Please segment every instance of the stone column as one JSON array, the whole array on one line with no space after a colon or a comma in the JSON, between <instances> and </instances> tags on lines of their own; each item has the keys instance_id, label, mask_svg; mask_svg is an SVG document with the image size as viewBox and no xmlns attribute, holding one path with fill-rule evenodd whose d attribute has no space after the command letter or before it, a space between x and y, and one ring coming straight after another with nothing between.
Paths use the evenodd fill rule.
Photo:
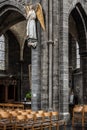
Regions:
<instances>
[{"instance_id":1,"label":"stone column","mask_svg":"<svg viewBox=\"0 0 87 130\"><path fill-rule=\"evenodd\" d=\"M59 53L58 55L59 51L59 30L58 32L59 26L59 10L60 6L59 5L59 1L57 0L53 0L53 32L52 30L53 34L53 39L54 43L53 48L53 109L54 111L58 111L59 109L59 83L58 79L59 75L59 62L58 64L59 57Z\"/></svg>"},{"instance_id":2,"label":"stone column","mask_svg":"<svg viewBox=\"0 0 87 130\"><path fill-rule=\"evenodd\" d=\"M49 80L48 78L49 82L48 80L49 85L48 83L49 87L49 110L52 110L53 108L53 43L54 45L53 41L48 41L48 53L49 51L48 55L49 65L48 69L49 67L48 74Z\"/></svg>"},{"instance_id":3,"label":"stone column","mask_svg":"<svg viewBox=\"0 0 87 130\"><path fill-rule=\"evenodd\" d=\"M68 63L68 9L67 2L65 0L61 0L60 3L60 26L59 24L60 29L59 44L59 92L60 90L59 95L60 93L59 98L59 108L60 116L61 118L65 118L68 119L69 113L68 99L69 89L69 78Z\"/></svg>"},{"instance_id":4,"label":"stone column","mask_svg":"<svg viewBox=\"0 0 87 130\"><path fill-rule=\"evenodd\" d=\"M32 98L31 103L32 101L32 106L31 104L32 110L37 110L41 109L41 72L40 67L41 69L40 63L41 65L40 60L40 46L39 45L35 48L37 49L32 49L32 55L31 59L32 63L31 66L32 70L31 75L32 79L31 77L32 81L31 79L31 84Z\"/></svg>"},{"instance_id":5,"label":"stone column","mask_svg":"<svg viewBox=\"0 0 87 130\"><path fill-rule=\"evenodd\" d=\"M48 75L49 79L48 79L49 93L49 110L52 110L53 108L53 43L54 45L53 38L53 0L49 0L49 25L48 40L48 61L49 59L48 63L49 61L48 67L49 65L48 70L49 68L48 72L49 74Z\"/></svg>"},{"instance_id":6,"label":"stone column","mask_svg":"<svg viewBox=\"0 0 87 130\"><path fill-rule=\"evenodd\" d=\"M20 60L20 98L21 102L23 100L22 96L23 98L23 60Z\"/></svg>"},{"instance_id":7,"label":"stone column","mask_svg":"<svg viewBox=\"0 0 87 130\"><path fill-rule=\"evenodd\" d=\"M49 106L48 99L49 101L48 89L49 91L48 84L48 48L47 44L48 38L48 7L49 1L47 0L46 1L42 0L41 2L44 12L45 21L46 31L42 31L41 34L41 109L48 110Z\"/></svg>"},{"instance_id":8,"label":"stone column","mask_svg":"<svg viewBox=\"0 0 87 130\"><path fill-rule=\"evenodd\" d=\"M32 49L31 54L31 95L32 93L31 102L31 108L32 110L36 110L36 111L40 109L41 109L41 40L40 42L41 38L41 29L39 28L41 28L39 23L37 20L37 33L38 41L37 45L35 49L34 48L30 48ZM32 0L32 3L35 4L41 1L39 0Z\"/></svg>"}]
</instances>

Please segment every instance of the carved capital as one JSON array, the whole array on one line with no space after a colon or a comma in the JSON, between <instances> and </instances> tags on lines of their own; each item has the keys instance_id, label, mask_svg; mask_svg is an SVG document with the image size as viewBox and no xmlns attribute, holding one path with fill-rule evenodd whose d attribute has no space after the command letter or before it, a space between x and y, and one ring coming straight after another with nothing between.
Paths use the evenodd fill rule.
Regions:
<instances>
[{"instance_id":1,"label":"carved capital","mask_svg":"<svg viewBox=\"0 0 87 130\"><path fill-rule=\"evenodd\" d=\"M54 45L54 41L50 40L46 43L49 45L50 44Z\"/></svg>"}]
</instances>

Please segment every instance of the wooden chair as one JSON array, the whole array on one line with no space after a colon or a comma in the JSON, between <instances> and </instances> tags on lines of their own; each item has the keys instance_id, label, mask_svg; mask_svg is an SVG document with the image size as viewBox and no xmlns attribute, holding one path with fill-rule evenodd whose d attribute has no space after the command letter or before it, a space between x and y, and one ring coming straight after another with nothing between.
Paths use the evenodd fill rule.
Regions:
<instances>
[{"instance_id":1,"label":"wooden chair","mask_svg":"<svg viewBox=\"0 0 87 130\"><path fill-rule=\"evenodd\" d=\"M58 120L58 130L59 130L59 127L62 126L64 127L64 130L66 130L66 120L62 119L60 120Z\"/></svg>"},{"instance_id":2,"label":"wooden chair","mask_svg":"<svg viewBox=\"0 0 87 130\"><path fill-rule=\"evenodd\" d=\"M59 113L56 111L52 111L51 114L51 127L56 127L56 130L59 130L59 126L64 126L64 129L66 129L66 122L63 118L63 120L59 119Z\"/></svg>"},{"instance_id":3,"label":"wooden chair","mask_svg":"<svg viewBox=\"0 0 87 130\"><path fill-rule=\"evenodd\" d=\"M22 130L27 129L32 129L33 130L33 125L34 115L30 114L31 115L19 115L16 117L15 130L20 129Z\"/></svg>"},{"instance_id":4,"label":"wooden chair","mask_svg":"<svg viewBox=\"0 0 87 130\"><path fill-rule=\"evenodd\" d=\"M56 127L56 130L58 130L58 121L59 117L58 116L58 112L53 112L52 110L51 115L51 127Z\"/></svg>"},{"instance_id":5,"label":"wooden chair","mask_svg":"<svg viewBox=\"0 0 87 130\"><path fill-rule=\"evenodd\" d=\"M51 130L51 112L45 112L44 111L43 116L42 129L47 128L50 130Z\"/></svg>"},{"instance_id":6,"label":"wooden chair","mask_svg":"<svg viewBox=\"0 0 87 130\"><path fill-rule=\"evenodd\" d=\"M9 129L14 130L14 125L11 119L11 114L10 114L7 112L4 112L0 113L0 130L6 130L8 129L11 130Z\"/></svg>"},{"instance_id":7,"label":"wooden chair","mask_svg":"<svg viewBox=\"0 0 87 130\"><path fill-rule=\"evenodd\" d=\"M26 116L24 115L17 115L15 123L15 130L20 129L24 130L24 126L26 122Z\"/></svg>"},{"instance_id":8,"label":"wooden chair","mask_svg":"<svg viewBox=\"0 0 87 130\"><path fill-rule=\"evenodd\" d=\"M76 123L80 123L80 121L83 127L83 106L79 105L76 105L73 109L73 113L72 122L72 126L76 125L74 124Z\"/></svg>"},{"instance_id":9,"label":"wooden chair","mask_svg":"<svg viewBox=\"0 0 87 130\"><path fill-rule=\"evenodd\" d=\"M42 130L43 117L43 114L40 113L36 113L35 115L34 122L33 129L38 130L36 129L41 129Z\"/></svg>"},{"instance_id":10,"label":"wooden chair","mask_svg":"<svg viewBox=\"0 0 87 130\"><path fill-rule=\"evenodd\" d=\"M33 114L27 114L26 124L24 128L27 129L32 129L33 130L34 121L35 115Z\"/></svg>"},{"instance_id":11,"label":"wooden chair","mask_svg":"<svg viewBox=\"0 0 87 130\"><path fill-rule=\"evenodd\" d=\"M87 105L84 105L83 108L83 127L87 122Z\"/></svg>"}]
</instances>

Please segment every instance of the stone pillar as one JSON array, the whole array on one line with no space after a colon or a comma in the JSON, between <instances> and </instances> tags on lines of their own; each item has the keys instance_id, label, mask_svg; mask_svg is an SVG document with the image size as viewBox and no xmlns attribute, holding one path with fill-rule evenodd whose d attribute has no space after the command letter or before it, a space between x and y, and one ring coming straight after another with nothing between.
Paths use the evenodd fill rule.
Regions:
<instances>
[{"instance_id":1,"label":"stone pillar","mask_svg":"<svg viewBox=\"0 0 87 130\"><path fill-rule=\"evenodd\" d=\"M67 8L68 8L67 3L65 0L61 0L60 3L60 9L61 7L60 16L60 26L59 24L60 30L59 45L59 92L60 90L59 95L60 93L59 98L59 108L60 116L61 118L65 118L68 119L69 117L69 109L68 102L69 86L69 78L68 63L68 15L67 11L68 13Z\"/></svg>"},{"instance_id":2,"label":"stone pillar","mask_svg":"<svg viewBox=\"0 0 87 130\"><path fill-rule=\"evenodd\" d=\"M87 104L87 86L86 88L87 84L87 52L83 52L81 54L81 58L82 62L81 63L82 67L82 71L83 85L83 104Z\"/></svg>"},{"instance_id":3,"label":"stone pillar","mask_svg":"<svg viewBox=\"0 0 87 130\"><path fill-rule=\"evenodd\" d=\"M35 49L34 48L30 48L32 49L31 54L31 95L32 93L31 102L31 109L36 111L41 109L41 27L38 21L37 22L37 26L36 24L37 28L37 33L38 41L37 45ZM36 4L37 3L41 1L39 0L31 0L32 4Z\"/></svg>"},{"instance_id":4,"label":"stone pillar","mask_svg":"<svg viewBox=\"0 0 87 130\"><path fill-rule=\"evenodd\" d=\"M48 69L49 67L48 74L49 80L48 78L49 82L48 81L49 89L49 110L52 110L53 108L53 43L54 45L53 41L48 41L48 53L49 51L48 56L49 61L49 65Z\"/></svg>"},{"instance_id":5,"label":"stone pillar","mask_svg":"<svg viewBox=\"0 0 87 130\"><path fill-rule=\"evenodd\" d=\"M23 60L20 60L20 101L24 100L23 99L22 96L23 98Z\"/></svg>"},{"instance_id":6,"label":"stone pillar","mask_svg":"<svg viewBox=\"0 0 87 130\"><path fill-rule=\"evenodd\" d=\"M49 71L48 69L49 74L48 75L49 79L48 79L49 93L49 110L52 110L53 108L53 43L54 45L53 38L53 0L49 0L49 24L48 39L48 61L49 59L48 63L49 61L48 67Z\"/></svg>"},{"instance_id":7,"label":"stone pillar","mask_svg":"<svg viewBox=\"0 0 87 130\"><path fill-rule=\"evenodd\" d=\"M46 110L48 110L49 105L48 100L49 100L48 89L48 48L47 44L48 38L48 1L46 0L47 1L41 0L41 4L43 8L45 20L46 31L41 31L41 109Z\"/></svg>"},{"instance_id":8,"label":"stone pillar","mask_svg":"<svg viewBox=\"0 0 87 130\"><path fill-rule=\"evenodd\" d=\"M40 55L40 46L39 45L35 48L37 49L32 49L32 55L31 59L32 63L31 66L32 70L31 75L32 79L31 77L32 81L31 79L31 84L32 98L31 100L32 104L31 103L32 110L37 110L41 109L41 72L40 67L41 69L40 63L41 65L40 61L41 63L40 58L41 60Z\"/></svg>"},{"instance_id":9,"label":"stone pillar","mask_svg":"<svg viewBox=\"0 0 87 130\"><path fill-rule=\"evenodd\" d=\"M57 0L53 0L53 32L52 30L53 34L53 39L54 43L53 48L53 110L55 111L59 111L59 79L58 81L59 73L59 61L58 63L59 59L59 30L58 32L59 28L59 7L60 9L59 1Z\"/></svg>"}]
</instances>

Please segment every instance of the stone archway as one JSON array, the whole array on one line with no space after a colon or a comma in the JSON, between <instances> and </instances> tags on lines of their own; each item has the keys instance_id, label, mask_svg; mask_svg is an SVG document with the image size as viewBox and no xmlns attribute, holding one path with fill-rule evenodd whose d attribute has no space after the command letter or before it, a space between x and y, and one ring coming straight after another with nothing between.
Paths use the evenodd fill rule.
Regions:
<instances>
[{"instance_id":1,"label":"stone archway","mask_svg":"<svg viewBox=\"0 0 87 130\"><path fill-rule=\"evenodd\" d=\"M17 58L15 59L19 58L17 64L19 63L20 65L20 61L23 60L23 54L24 40L25 42L24 36L26 28L26 21L25 10L23 6L24 5L22 5L16 1L8 0L9 1L1 0L0 3L0 35L4 34L2 35L4 35L9 31L11 31L13 35L16 38L11 37L13 38L11 38L9 34L8 38L11 39L11 41L11 42L15 44L16 47L16 44L15 43L18 43L19 48L16 49L16 51L20 52L19 53L17 56L15 55ZM10 71L6 73L8 77ZM13 59L16 65L16 61L14 59L13 57ZM20 84L23 84L21 83L20 83L19 86L17 87L23 86L21 85ZM19 96L20 101L21 101L21 97ZM22 75L23 74L20 74L21 76L18 77L22 77ZM9 51L10 53L11 55L11 51ZM14 40L12 42L12 39ZM15 67L16 69L18 68L16 67ZM19 90L22 91L22 90L23 89ZM14 44L10 44L12 45ZM15 50L15 48L13 49ZM19 72L17 73L19 74ZM20 93L22 93L21 91ZM17 75L16 76L17 78Z\"/></svg>"},{"instance_id":2,"label":"stone archway","mask_svg":"<svg viewBox=\"0 0 87 130\"><path fill-rule=\"evenodd\" d=\"M78 77L81 75L83 77L78 78L78 80L80 80L77 82L81 81L82 85L81 87L80 84L75 84L79 86L77 86L74 86L75 88L76 89L76 87L78 87L77 88L80 93L83 96L81 96L83 99L83 101L78 102L81 103L87 103L86 87L85 87L87 83L86 79L87 75L87 66L86 68L87 64L87 46L86 48L87 44L87 40L86 42L87 37L86 34L87 30L87 26L86 24L87 20L87 16L85 12L80 3L77 3L75 7L71 12L69 16L69 34L70 32L73 37L75 41L73 42L76 43L74 42L78 42L79 47L80 59L80 67L78 72L77 70L79 69L75 68L74 68L73 72L77 73L80 72L78 75ZM74 21L74 23L73 25L70 23L70 20L71 18L74 20L71 20L71 21ZM73 30L72 32L73 29L71 29L74 27L74 32ZM75 23L75 28L74 26L74 25ZM71 41L70 41L70 42L74 43ZM76 60L72 61L75 62L75 61ZM76 92L78 90L75 90ZM73 66L72 67L73 69Z\"/></svg>"},{"instance_id":3,"label":"stone archway","mask_svg":"<svg viewBox=\"0 0 87 130\"><path fill-rule=\"evenodd\" d=\"M20 46L20 60L23 60L23 51L25 39L26 29L26 18L24 6L15 0L14 1L10 0L6 1L2 0L0 3L0 35L5 34L5 33L7 30L11 30L17 38L19 42ZM23 27L23 32L22 30Z\"/></svg>"}]
</instances>

